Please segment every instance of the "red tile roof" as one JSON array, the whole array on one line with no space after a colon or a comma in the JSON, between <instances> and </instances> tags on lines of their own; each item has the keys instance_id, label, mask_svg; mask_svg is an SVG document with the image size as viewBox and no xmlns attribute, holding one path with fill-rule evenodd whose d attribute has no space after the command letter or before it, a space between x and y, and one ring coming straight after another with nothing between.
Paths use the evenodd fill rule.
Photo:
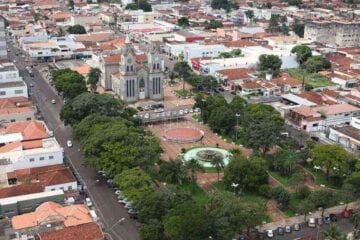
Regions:
<instances>
[{"instance_id":1,"label":"red tile roof","mask_svg":"<svg viewBox=\"0 0 360 240\"><path fill-rule=\"evenodd\" d=\"M64 228L60 230L57 230L40 233L38 234L39 240L57 240L61 239L65 240L100 240L104 239L104 236L102 231L100 227L95 223L87 223L85 224L69 227Z\"/></svg>"},{"instance_id":2,"label":"red tile roof","mask_svg":"<svg viewBox=\"0 0 360 240\"><path fill-rule=\"evenodd\" d=\"M250 73L252 72L250 69L246 68L237 68L233 69L228 69L216 71L228 80L235 80L249 78Z\"/></svg>"},{"instance_id":3,"label":"red tile roof","mask_svg":"<svg viewBox=\"0 0 360 240\"><path fill-rule=\"evenodd\" d=\"M4 123L0 129L0 134L4 134L21 133L23 136L23 141L31 140L44 139L49 137L44 125L41 122L37 121L18 121L20 122L8 123Z\"/></svg>"},{"instance_id":4,"label":"red tile roof","mask_svg":"<svg viewBox=\"0 0 360 240\"><path fill-rule=\"evenodd\" d=\"M5 198L18 196L30 194L43 192L43 186L39 183L33 183L29 184L23 184L10 187L8 187L0 189L0 198Z\"/></svg>"},{"instance_id":5,"label":"red tile roof","mask_svg":"<svg viewBox=\"0 0 360 240\"><path fill-rule=\"evenodd\" d=\"M303 83L299 80L295 78L291 77L287 75L283 75L283 76L276 78L275 78L270 82L272 82L279 86L284 85L288 85L292 87L301 86L302 84Z\"/></svg>"},{"instance_id":6,"label":"red tile roof","mask_svg":"<svg viewBox=\"0 0 360 240\"><path fill-rule=\"evenodd\" d=\"M257 44L250 40L247 39L243 40L242 40L227 42L222 43L227 47L244 47L253 46L257 46Z\"/></svg>"},{"instance_id":7,"label":"red tile roof","mask_svg":"<svg viewBox=\"0 0 360 240\"><path fill-rule=\"evenodd\" d=\"M306 99L310 101L319 105L330 105L337 104L337 102L328 99L324 97L320 94L319 93L306 91L307 92L304 92L297 94L298 96Z\"/></svg>"}]
</instances>

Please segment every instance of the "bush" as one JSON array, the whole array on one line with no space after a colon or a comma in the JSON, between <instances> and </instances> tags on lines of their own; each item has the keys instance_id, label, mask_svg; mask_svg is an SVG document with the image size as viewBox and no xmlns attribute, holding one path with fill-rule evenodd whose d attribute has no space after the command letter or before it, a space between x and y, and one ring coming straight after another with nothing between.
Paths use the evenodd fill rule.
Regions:
<instances>
[{"instance_id":1,"label":"bush","mask_svg":"<svg viewBox=\"0 0 360 240\"><path fill-rule=\"evenodd\" d=\"M278 204L281 209L285 209L287 208L289 204L290 198L291 197L289 192L283 187L281 186L279 186L272 189L272 194L271 192L272 198L274 198L277 202Z\"/></svg>"},{"instance_id":2,"label":"bush","mask_svg":"<svg viewBox=\"0 0 360 240\"><path fill-rule=\"evenodd\" d=\"M259 188L258 193L262 196L266 198L271 198L271 187L269 185L265 184L263 186L262 184Z\"/></svg>"},{"instance_id":3,"label":"bush","mask_svg":"<svg viewBox=\"0 0 360 240\"><path fill-rule=\"evenodd\" d=\"M311 193L310 189L308 189L310 188L304 185L297 187L295 193L294 192L294 197L298 199L304 199L308 197Z\"/></svg>"}]
</instances>

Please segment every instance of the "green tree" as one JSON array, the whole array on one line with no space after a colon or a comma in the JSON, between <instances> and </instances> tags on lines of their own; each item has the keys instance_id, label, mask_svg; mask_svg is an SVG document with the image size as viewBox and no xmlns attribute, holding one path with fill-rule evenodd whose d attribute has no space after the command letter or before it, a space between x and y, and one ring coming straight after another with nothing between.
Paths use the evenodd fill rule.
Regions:
<instances>
[{"instance_id":1,"label":"green tree","mask_svg":"<svg viewBox=\"0 0 360 240\"><path fill-rule=\"evenodd\" d=\"M308 58L306 62L303 65L304 68L308 71L312 73L318 72L322 70L327 69L331 67L331 63L326 59L321 56L315 56Z\"/></svg>"},{"instance_id":2,"label":"green tree","mask_svg":"<svg viewBox=\"0 0 360 240\"><path fill-rule=\"evenodd\" d=\"M216 169L217 173L217 178L219 182L220 176L219 178L220 172L223 168L224 170L224 162L222 157L215 156L212 160L211 158L211 165Z\"/></svg>"},{"instance_id":3,"label":"green tree","mask_svg":"<svg viewBox=\"0 0 360 240\"><path fill-rule=\"evenodd\" d=\"M297 209L296 207L298 213L304 215L304 222L306 222L306 218L309 213L315 209L315 204L314 206L313 202L308 199L304 199L297 205Z\"/></svg>"},{"instance_id":4,"label":"green tree","mask_svg":"<svg viewBox=\"0 0 360 240\"><path fill-rule=\"evenodd\" d=\"M189 19L186 17L182 17L177 20L177 25L183 27L183 28L188 27L190 26Z\"/></svg>"},{"instance_id":5,"label":"green tree","mask_svg":"<svg viewBox=\"0 0 360 240\"><path fill-rule=\"evenodd\" d=\"M214 29L221 28L223 27L223 23L221 21L215 20L211 20L209 21L205 21L204 25L205 29Z\"/></svg>"},{"instance_id":6,"label":"green tree","mask_svg":"<svg viewBox=\"0 0 360 240\"><path fill-rule=\"evenodd\" d=\"M37 12L33 14L34 23L35 22L36 22L40 20L41 18L41 14Z\"/></svg>"},{"instance_id":7,"label":"green tree","mask_svg":"<svg viewBox=\"0 0 360 240\"><path fill-rule=\"evenodd\" d=\"M171 159L168 161L162 161L160 164L159 176L165 181L169 183L176 184L182 184L184 180L185 180L187 176L187 172L186 168L184 164L181 160L177 158L176 160Z\"/></svg>"},{"instance_id":8,"label":"green tree","mask_svg":"<svg viewBox=\"0 0 360 240\"><path fill-rule=\"evenodd\" d=\"M247 101L241 97L239 96L235 96L229 105L229 107L233 112L235 114L240 113L238 114L242 114L244 111L247 104ZM241 120L240 118L239 120Z\"/></svg>"},{"instance_id":9,"label":"green tree","mask_svg":"<svg viewBox=\"0 0 360 240\"><path fill-rule=\"evenodd\" d=\"M158 191L150 191L152 192L147 192L142 196L139 199L135 204L135 206L139 213L138 212L139 219L143 222L150 222L152 219L161 220L163 216L165 216L168 210L169 204L166 199L162 192Z\"/></svg>"},{"instance_id":10,"label":"green tree","mask_svg":"<svg viewBox=\"0 0 360 240\"><path fill-rule=\"evenodd\" d=\"M239 8L235 4L228 0L212 0L211 3L211 7L214 9L223 9L229 12L230 11L232 10L230 9L234 9Z\"/></svg>"},{"instance_id":11,"label":"green tree","mask_svg":"<svg viewBox=\"0 0 360 240\"><path fill-rule=\"evenodd\" d=\"M300 0L286 0L284 1L288 3L288 5L293 6L297 6L302 4L302 1Z\"/></svg>"},{"instance_id":12,"label":"green tree","mask_svg":"<svg viewBox=\"0 0 360 240\"><path fill-rule=\"evenodd\" d=\"M138 10L139 8L138 9L138 4L134 3L128 3L125 7L126 10Z\"/></svg>"},{"instance_id":13,"label":"green tree","mask_svg":"<svg viewBox=\"0 0 360 240\"><path fill-rule=\"evenodd\" d=\"M329 145L317 144L312 151L311 155L314 161L314 164L321 167L325 169L326 179L329 180L330 174L333 171L338 171L345 172L346 168L347 168L346 161L348 157L348 155L345 149L340 145ZM334 168L336 169L338 170L334 170Z\"/></svg>"},{"instance_id":14,"label":"green tree","mask_svg":"<svg viewBox=\"0 0 360 240\"><path fill-rule=\"evenodd\" d=\"M276 187L272 190L272 196L277 202L281 209L285 209L288 207L290 200L290 194L284 187L280 186Z\"/></svg>"},{"instance_id":15,"label":"green tree","mask_svg":"<svg viewBox=\"0 0 360 240\"><path fill-rule=\"evenodd\" d=\"M340 230L337 225L333 224L331 224L329 228L324 231L321 232L325 239L330 240L346 240L346 238Z\"/></svg>"},{"instance_id":16,"label":"green tree","mask_svg":"<svg viewBox=\"0 0 360 240\"><path fill-rule=\"evenodd\" d=\"M191 172L191 178L194 183L196 182L197 176L197 172L204 172L204 167L195 159L189 159L191 160L187 161L185 165L187 169Z\"/></svg>"},{"instance_id":17,"label":"green tree","mask_svg":"<svg viewBox=\"0 0 360 240\"><path fill-rule=\"evenodd\" d=\"M228 107L226 106L222 106L220 107L212 110L212 111L209 117L208 122L209 125L212 130L217 133L226 134L230 133L234 128L236 123L236 119L235 115L232 110Z\"/></svg>"},{"instance_id":18,"label":"green tree","mask_svg":"<svg viewBox=\"0 0 360 240\"><path fill-rule=\"evenodd\" d=\"M266 71L270 70L273 74L275 76L277 76L279 74L282 63L282 61L278 56L274 55L270 55L262 54L259 58L259 62L258 67L260 71Z\"/></svg>"},{"instance_id":19,"label":"green tree","mask_svg":"<svg viewBox=\"0 0 360 240\"><path fill-rule=\"evenodd\" d=\"M245 14L247 18L251 21L254 17L254 13L253 10L249 10L245 11Z\"/></svg>"},{"instance_id":20,"label":"green tree","mask_svg":"<svg viewBox=\"0 0 360 240\"><path fill-rule=\"evenodd\" d=\"M152 219L146 224L144 226L140 231L140 240L164 240L164 232L163 225L160 220Z\"/></svg>"},{"instance_id":21,"label":"green tree","mask_svg":"<svg viewBox=\"0 0 360 240\"><path fill-rule=\"evenodd\" d=\"M241 139L246 139L245 144L255 150L265 153L272 147L279 143L281 137L281 133L284 124L284 120L278 112L271 106L263 104L251 104L246 107L243 118L242 128L240 132Z\"/></svg>"},{"instance_id":22,"label":"green tree","mask_svg":"<svg viewBox=\"0 0 360 240\"><path fill-rule=\"evenodd\" d=\"M297 154L293 151L288 150L284 150L276 154L275 155L273 159L271 160L270 165L271 169L272 169L281 173L282 175L287 176L291 176L295 171L297 158Z\"/></svg>"},{"instance_id":23,"label":"green tree","mask_svg":"<svg viewBox=\"0 0 360 240\"><path fill-rule=\"evenodd\" d=\"M77 24L73 26L71 26L69 27L67 31L69 32L67 33L74 34L86 34L86 30L85 30L84 26Z\"/></svg>"},{"instance_id":24,"label":"green tree","mask_svg":"<svg viewBox=\"0 0 360 240\"><path fill-rule=\"evenodd\" d=\"M224 176L224 182L227 187L230 191L232 183L239 184L239 189L246 191L255 191L259 188L257 187L268 183L268 175L264 167L265 166L252 158L247 160L244 156L234 155L228 165L225 167Z\"/></svg>"},{"instance_id":25,"label":"green tree","mask_svg":"<svg viewBox=\"0 0 360 240\"><path fill-rule=\"evenodd\" d=\"M271 2L267 2L266 4L266 8L271 9L272 7L272 3Z\"/></svg>"},{"instance_id":26,"label":"green tree","mask_svg":"<svg viewBox=\"0 0 360 240\"><path fill-rule=\"evenodd\" d=\"M65 69L61 70L58 70L54 72L53 73L54 84L57 91L63 94L63 97L68 99L72 99L77 96L87 91L86 84L85 80L83 76L77 72L73 71L69 69Z\"/></svg>"},{"instance_id":27,"label":"green tree","mask_svg":"<svg viewBox=\"0 0 360 240\"><path fill-rule=\"evenodd\" d=\"M359 193L360 191L360 171L356 171L358 172L353 172L352 174L347 177L345 181L346 183L351 185L351 191L353 191L355 193Z\"/></svg>"},{"instance_id":28,"label":"green tree","mask_svg":"<svg viewBox=\"0 0 360 240\"><path fill-rule=\"evenodd\" d=\"M68 0L67 5L71 10L74 10L74 0Z\"/></svg>"},{"instance_id":29,"label":"green tree","mask_svg":"<svg viewBox=\"0 0 360 240\"><path fill-rule=\"evenodd\" d=\"M108 116L126 116L125 104L122 100L114 98L114 97L108 94L96 94L84 93L67 102L63 107L60 113L60 118L67 124L75 124L79 122L87 116L92 114L96 114Z\"/></svg>"},{"instance_id":30,"label":"green tree","mask_svg":"<svg viewBox=\"0 0 360 240\"><path fill-rule=\"evenodd\" d=\"M312 51L308 46L304 45L296 45L291 51L291 53L295 53L296 55L297 62L301 65L305 63L311 56L312 58Z\"/></svg>"},{"instance_id":31,"label":"green tree","mask_svg":"<svg viewBox=\"0 0 360 240\"><path fill-rule=\"evenodd\" d=\"M360 209L356 210L350 215L350 220L353 225L354 225L354 235L358 236L359 235L360 227L359 229L360 225Z\"/></svg>"},{"instance_id":32,"label":"green tree","mask_svg":"<svg viewBox=\"0 0 360 240\"><path fill-rule=\"evenodd\" d=\"M309 198L317 208L322 208L322 214L321 216L323 217L325 209L326 208L334 205L337 203L337 199L334 193L330 190L324 189L323 189L316 191L312 192Z\"/></svg>"},{"instance_id":33,"label":"green tree","mask_svg":"<svg viewBox=\"0 0 360 240\"><path fill-rule=\"evenodd\" d=\"M150 12L152 11L152 7L151 4L149 4L147 0L138 0L138 5L140 10L141 9L145 12Z\"/></svg>"},{"instance_id":34,"label":"green tree","mask_svg":"<svg viewBox=\"0 0 360 240\"><path fill-rule=\"evenodd\" d=\"M231 58L232 56L233 55L229 52L221 52L219 55L220 58Z\"/></svg>"},{"instance_id":35,"label":"green tree","mask_svg":"<svg viewBox=\"0 0 360 240\"><path fill-rule=\"evenodd\" d=\"M173 71L183 82L183 90L185 90L185 79L187 79L190 75L192 71L188 63L186 62L180 57L180 61L176 62L174 66Z\"/></svg>"},{"instance_id":36,"label":"green tree","mask_svg":"<svg viewBox=\"0 0 360 240\"><path fill-rule=\"evenodd\" d=\"M276 14L271 14L271 16L268 28L270 33L275 33L280 32L280 28L279 21L280 16Z\"/></svg>"},{"instance_id":37,"label":"green tree","mask_svg":"<svg viewBox=\"0 0 360 240\"><path fill-rule=\"evenodd\" d=\"M296 20L295 18L293 26L293 30L295 33L296 34L300 37L304 37L304 34L305 24L300 22L297 18Z\"/></svg>"},{"instance_id":38,"label":"green tree","mask_svg":"<svg viewBox=\"0 0 360 240\"><path fill-rule=\"evenodd\" d=\"M101 72L100 69L96 68L91 68L89 73L88 76L87 83L91 85L90 86L92 93L95 93L97 88L97 85L101 76Z\"/></svg>"}]
</instances>

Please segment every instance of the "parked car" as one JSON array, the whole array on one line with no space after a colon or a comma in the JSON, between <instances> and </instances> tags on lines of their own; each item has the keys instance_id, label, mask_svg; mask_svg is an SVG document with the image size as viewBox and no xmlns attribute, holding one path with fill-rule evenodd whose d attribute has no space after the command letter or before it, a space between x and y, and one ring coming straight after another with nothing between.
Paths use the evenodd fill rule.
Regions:
<instances>
[{"instance_id":1,"label":"parked car","mask_svg":"<svg viewBox=\"0 0 360 240\"><path fill-rule=\"evenodd\" d=\"M116 190L115 193L117 195L119 195L123 192L120 190Z\"/></svg>"},{"instance_id":2,"label":"parked car","mask_svg":"<svg viewBox=\"0 0 360 240\"><path fill-rule=\"evenodd\" d=\"M54 99L52 99L51 102L52 104L56 104L56 100Z\"/></svg>"},{"instance_id":3,"label":"parked car","mask_svg":"<svg viewBox=\"0 0 360 240\"><path fill-rule=\"evenodd\" d=\"M93 205L93 204L90 198L86 198L85 200L86 204L88 207L92 207Z\"/></svg>"},{"instance_id":4,"label":"parked car","mask_svg":"<svg viewBox=\"0 0 360 240\"><path fill-rule=\"evenodd\" d=\"M330 216L326 216L324 217L324 221L326 224L330 224L331 222Z\"/></svg>"},{"instance_id":5,"label":"parked car","mask_svg":"<svg viewBox=\"0 0 360 240\"><path fill-rule=\"evenodd\" d=\"M273 238L274 236L273 230L266 230L266 234L268 238Z\"/></svg>"},{"instance_id":6,"label":"parked car","mask_svg":"<svg viewBox=\"0 0 360 240\"><path fill-rule=\"evenodd\" d=\"M311 228L315 228L316 226L316 222L315 218L309 218L308 222L308 226Z\"/></svg>"},{"instance_id":7,"label":"parked car","mask_svg":"<svg viewBox=\"0 0 360 240\"><path fill-rule=\"evenodd\" d=\"M336 222L337 221L337 217L336 214L331 214L329 215L331 222Z\"/></svg>"},{"instance_id":8,"label":"parked car","mask_svg":"<svg viewBox=\"0 0 360 240\"><path fill-rule=\"evenodd\" d=\"M70 149L73 145L72 143L71 140L68 140L67 143L67 145Z\"/></svg>"},{"instance_id":9,"label":"parked car","mask_svg":"<svg viewBox=\"0 0 360 240\"><path fill-rule=\"evenodd\" d=\"M317 218L317 223L320 225L322 225L324 221L323 222L323 218Z\"/></svg>"},{"instance_id":10,"label":"parked car","mask_svg":"<svg viewBox=\"0 0 360 240\"><path fill-rule=\"evenodd\" d=\"M285 232L283 227L278 227L277 232L278 235L284 235L284 231Z\"/></svg>"},{"instance_id":11,"label":"parked car","mask_svg":"<svg viewBox=\"0 0 360 240\"><path fill-rule=\"evenodd\" d=\"M300 224L294 224L294 230L296 231L300 231L301 229L301 228Z\"/></svg>"},{"instance_id":12,"label":"parked car","mask_svg":"<svg viewBox=\"0 0 360 240\"><path fill-rule=\"evenodd\" d=\"M292 231L292 227L290 225L286 225L285 228L285 232L287 233L291 233Z\"/></svg>"},{"instance_id":13,"label":"parked car","mask_svg":"<svg viewBox=\"0 0 360 240\"><path fill-rule=\"evenodd\" d=\"M127 209L131 209L133 207L131 202L127 202L129 203L126 203L124 207Z\"/></svg>"}]
</instances>

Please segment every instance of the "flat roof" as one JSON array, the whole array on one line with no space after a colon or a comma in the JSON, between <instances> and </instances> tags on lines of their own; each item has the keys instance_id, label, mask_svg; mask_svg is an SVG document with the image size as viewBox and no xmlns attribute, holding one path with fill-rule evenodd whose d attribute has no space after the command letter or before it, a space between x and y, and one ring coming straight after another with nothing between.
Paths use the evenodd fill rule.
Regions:
<instances>
[{"instance_id":1,"label":"flat roof","mask_svg":"<svg viewBox=\"0 0 360 240\"><path fill-rule=\"evenodd\" d=\"M284 99L297 104L299 105L310 106L317 106L317 104L313 102L307 100L296 95L289 93L290 94L285 94L281 96Z\"/></svg>"},{"instance_id":2,"label":"flat roof","mask_svg":"<svg viewBox=\"0 0 360 240\"><path fill-rule=\"evenodd\" d=\"M16 203L20 201L36 199L46 197L50 197L54 196L63 195L64 193L64 191L60 189L61 190L50 191L38 193L36 193L24 195L12 197L0 199L0 205L7 205Z\"/></svg>"},{"instance_id":3,"label":"flat roof","mask_svg":"<svg viewBox=\"0 0 360 240\"><path fill-rule=\"evenodd\" d=\"M346 125L342 126L331 127L331 128L349 137L358 141L360 141L360 130L352 126Z\"/></svg>"},{"instance_id":4,"label":"flat roof","mask_svg":"<svg viewBox=\"0 0 360 240\"><path fill-rule=\"evenodd\" d=\"M13 82L8 82L0 83L0 88L4 88L19 87L26 86L24 82L22 81L15 81Z\"/></svg>"}]
</instances>

